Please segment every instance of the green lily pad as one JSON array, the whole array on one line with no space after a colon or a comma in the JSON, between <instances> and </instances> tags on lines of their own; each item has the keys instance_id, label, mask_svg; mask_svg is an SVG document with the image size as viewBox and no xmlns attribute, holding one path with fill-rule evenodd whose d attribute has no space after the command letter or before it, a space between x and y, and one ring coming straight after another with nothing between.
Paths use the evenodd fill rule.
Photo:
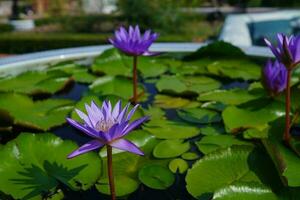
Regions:
<instances>
[{"instance_id":1,"label":"green lily pad","mask_svg":"<svg viewBox=\"0 0 300 200\"><path fill-rule=\"evenodd\" d=\"M232 79L255 80L259 79L261 75L261 67L255 63L252 62L247 59L214 59L207 67L207 69L209 73L214 75L231 78Z\"/></svg>"},{"instance_id":2,"label":"green lily pad","mask_svg":"<svg viewBox=\"0 0 300 200\"><path fill-rule=\"evenodd\" d=\"M230 185L226 187L222 188L218 190L214 193L213 200L264 200L278 200L278 199L271 189L264 186L256 183L252 184L246 183L248 184L242 183L238 183L236 184Z\"/></svg>"},{"instance_id":3,"label":"green lily pad","mask_svg":"<svg viewBox=\"0 0 300 200\"><path fill-rule=\"evenodd\" d=\"M167 65L164 64L161 59L155 59L148 57L139 57L138 60L138 69L141 73L141 75L145 78L156 77L160 75L165 73L168 69Z\"/></svg>"},{"instance_id":4,"label":"green lily pad","mask_svg":"<svg viewBox=\"0 0 300 200\"><path fill-rule=\"evenodd\" d=\"M236 148L230 148L224 149L208 154L203 158L196 162L191 169L188 170L186 178L187 189L190 194L196 198L199 198L203 196L216 191L235 182L256 182L260 183L259 179L253 171L251 171L248 165L248 158L253 148L240 147Z\"/></svg>"},{"instance_id":5,"label":"green lily pad","mask_svg":"<svg viewBox=\"0 0 300 200\"><path fill-rule=\"evenodd\" d=\"M144 115L152 117L150 118L152 119L160 119L165 118L165 113L161 108L157 107L150 107L152 106L148 107L148 109L143 109L143 111Z\"/></svg>"},{"instance_id":6,"label":"green lily pad","mask_svg":"<svg viewBox=\"0 0 300 200\"><path fill-rule=\"evenodd\" d=\"M232 106L227 107L223 112L222 115L226 130L229 132L236 133L242 130L245 130L250 128L254 128L258 130L262 131L268 127L267 123L272 121L284 115L284 105L278 102L271 102L266 105L267 106L262 106L258 105L253 109L252 107L245 109L247 108L239 108ZM259 100L262 101L264 100Z\"/></svg>"},{"instance_id":7,"label":"green lily pad","mask_svg":"<svg viewBox=\"0 0 300 200\"><path fill-rule=\"evenodd\" d=\"M182 65L175 67L171 67L170 70L173 73L177 75L203 75L208 74L206 67L211 61L212 60L206 59L202 59L200 60L199 60L191 62L186 62L182 63Z\"/></svg>"},{"instance_id":8,"label":"green lily pad","mask_svg":"<svg viewBox=\"0 0 300 200\"><path fill-rule=\"evenodd\" d=\"M158 107L167 109L178 108L190 108L197 107L200 105L202 105L198 102L194 101L190 101L190 100L178 97L173 97L165 95L157 95L155 96L154 105Z\"/></svg>"},{"instance_id":9,"label":"green lily pad","mask_svg":"<svg viewBox=\"0 0 300 200\"><path fill-rule=\"evenodd\" d=\"M147 164L149 165L146 165L142 168L140 169L139 174L138 176L140 181L147 186L154 189L158 189L162 190L166 189L172 185L175 180L175 178L173 174L166 168L159 165Z\"/></svg>"},{"instance_id":10,"label":"green lily pad","mask_svg":"<svg viewBox=\"0 0 300 200\"><path fill-rule=\"evenodd\" d=\"M171 121L165 120L151 120L150 122L146 123L143 129L146 130L155 136L160 139L185 139L193 137L199 134L200 130L196 127L194 127L184 123Z\"/></svg>"},{"instance_id":11,"label":"green lily pad","mask_svg":"<svg viewBox=\"0 0 300 200\"><path fill-rule=\"evenodd\" d=\"M92 83L97 77L94 75L88 72L89 68L87 66L83 66L74 62L63 62L65 63L60 63L54 66L51 66L50 69L47 70L50 71L60 70L66 73L71 75L74 80L80 83Z\"/></svg>"},{"instance_id":12,"label":"green lily pad","mask_svg":"<svg viewBox=\"0 0 300 200\"><path fill-rule=\"evenodd\" d=\"M137 190L140 183L137 181L129 177L125 176L116 176L114 177L115 183L115 188L117 196L124 196L129 194ZM97 184L96 185L97 190L100 192L104 194L110 195L110 190L108 178L102 178L104 179L100 179L99 183Z\"/></svg>"},{"instance_id":13,"label":"green lily pad","mask_svg":"<svg viewBox=\"0 0 300 200\"><path fill-rule=\"evenodd\" d=\"M186 121L193 123L202 123L200 124L208 123L212 123L221 121L221 117L219 113L218 112L202 108L184 108L186 109L177 110L177 113L180 118Z\"/></svg>"},{"instance_id":14,"label":"green lily pad","mask_svg":"<svg viewBox=\"0 0 300 200\"><path fill-rule=\"evenodd\" d=\"M177 159L172 159L174 160L170 161L169 165L169 169L174 173L177 173L177 171L181 174L182 174L187 171L188 167L188 163L184 160L179 158L175 158Z\"/></svg>"},{"instance_id":15,"label":"green lily pad","mask_svg":"<svg viewBox=\"0 0 300 200\"><path fill-rule=\"evenodd\" d=\"M50 196L55 193L61 183L73 190L88 190L97 180L101 173L101 162L98 156L94 153L88 153L72 159L68 160L67 155L77 148L77 145L70 141L65 141L51 134L37 134L23 133L15 139L6 144L0 146L0 153L2 160L0 164L0 191L11 196L16 199L40 199L48 195Z\"/></svg>"},{"instance_id":16,"label":"green lily pad","mask_svg":"<svg viewBox=\"0 0 300 200\"><path fill-rule=\"evenodd\" d=\"M62 90L72 81L69 74L62 71L55 71L29 71L21 74L15 77L11 77L0 79L0 91L5 92L16 92L20 93L33 95L40 94L52 94Z\"/></svg>"},{"instance_id":17,"label":"green lily pad","mask_svg":"<svg viewBox=\"0 0 300 200\"><path fill-rule=\"evenodd\" d=\"M157 144L154 149L153 152L154 157L159 158L170 158L179 156L190 149L190 145L189 142L185 142L182 140L164 140Z\"/></svg>"},{"instance_id":18,"label":"green lily pad","mask_svg":"<svg viewBox=\"0 0 300 200\"><path fill-rule=\"evenodd\" d=\"M133 87L132 80L130 80L126 78L120 77L105 76L100 78L99 78L95 81L89 87L95 94L104 95L115 95L121 97L125 99L130 99L133 95ZM140 94L145 92L142 86L138 86L138 93Z\"/></svg>"},{"instance_id":19,"label":"green lily pad","mask_svg":"<svg viewBox=\"0 0 300 200\"><path fill-rule=\"evenodd\" d=\"M215 124L213 125L209 125L205 127L201 127L201 134L204 135L217 135L224 134L225 132L224 126L223 125Z\"/></svg>"},{"instance_id":20,"label":"green lily pad","mask_svg":"<svg viewBox=\"0 0 300 200\"><path fill-rule=\"evenodd\" d=\"M290 148L289 148L283 143L282 139L284 131L284 119L279 119L271 123L270 128L268 132L268 138L262 140L264 145L272 159L279 173L282 178L283 183L291 187L300 187L300 175L299 171L300 163L300 159L298 155Z\"/></svg>"},{"instance_id":21,"label":"green lily pad","mask_svg":"<svg viewBox=\"0 0 300 200\"><path fill-rule=\"evenodd\" d=\"M251 146L252 144L248 142L242 141L238 139L231 135L213 135L209 136L202 137L200 141L196 142L196 144L198 148L202 153L207 154L217 150L221 148L225 148L230 147L234 145L246 145Z\"/></svg>"},{"instance_id":22,"label":"green lily pad","mask_svg":"<svg viewBox=\"0 0 300 200\"><path fill-rule=\"evenodd\" d=\"M157 81L156 85L157 89L161 92L166 92L178 94L189 93L193 93L197 94L217 89L221 86L220 82L219 82L214 79L208 77L202 76L163 76Z\"/></svg>"},{"instance_id":23,"label":"green lily pad","mask_svg":"<svg viewBox=\"0 0 300 200\"><path fill-rule=\"evenodd\" d=\"M199 158L198 154L193 152L187 152L185 153L184 153L180 156L185 160L195 160Z\"/></svg>"},{"instance_id":24,"label":"green lily pad","mask_svg":"<svg viewBox=\"0 0 300 200\"><path fill-rule=\"evenodd\" d=\"M64 124L66 120L65 119L68 114L73 108L73 101L61 99L50 99L38 101L34 101L29 97L24 95L12 93L0 93L0 108L3 112L1 113L0 117L5 118L9 117L13 119L13 124L25 127L28 127L32 129L36 129L45 131L50 129L50 128Z\"/></svg>"},{"instance_id":25,"label":"green lily pad","mask_svg":"<svg viewBox=\"0 0 300 200\"><path fill-rule=\"evenodd\" d=\"M122 76L126 76L131 77L132 67L127 65L126 66L126 62L133 62L132 59L134 59L127 56L126 56L118 51L117 49L113 48L105 51L99 56L95 59L93 64L91 68L94 73L110 75L111 76L121 75Z\"/></svg>"},{"instance_id":26,"label":"green lily pad","mask_svg":"<svg viewBox=\"0 0 300 200\"><path fill-rule=\"evenodd\" d=\"M211 101L220 102L227 105L237 105L256 99L260 98L263 95L259 93L252 93L246 90L240 89L232 89L230 90L217 90L205 93L200 95L198 98L199 101Z\"/></svg>"}]
</instances>

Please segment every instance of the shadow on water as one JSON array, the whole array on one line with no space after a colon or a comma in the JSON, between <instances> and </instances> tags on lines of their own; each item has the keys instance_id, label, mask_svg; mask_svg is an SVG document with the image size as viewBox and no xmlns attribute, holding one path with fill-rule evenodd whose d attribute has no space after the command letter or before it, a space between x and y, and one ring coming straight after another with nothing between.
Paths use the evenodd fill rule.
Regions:
<instances>
[{"instance_id":1,"label":"shadow on water","mask_svg":"<svg viewBox=\"0 0 300 200\"><path fill-rule=\"evenodd\" d=\"M48 196L51 190L55 189L57 185L61 183L70 188L73 188L68 182L77 175L80 171L84 169L87 165L83 165L72 169L69 169L63 166L56 163L57 162L51 163L48 161L44 161L43 166L44 170L40 167L36 165L32 165L31 167L27 167L23 169L25 171L16 172L23 178L11 179L14 184L24 186L21 190L26 190L30 192L25 195L23 199L30 199L40 194L44 196Z\"/></svg>"}]
</instances>

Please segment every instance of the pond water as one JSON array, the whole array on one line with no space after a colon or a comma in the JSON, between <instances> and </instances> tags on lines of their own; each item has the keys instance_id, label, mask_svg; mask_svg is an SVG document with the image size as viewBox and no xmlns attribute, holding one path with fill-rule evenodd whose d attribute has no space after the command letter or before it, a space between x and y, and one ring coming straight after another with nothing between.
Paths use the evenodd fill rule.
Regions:
<instances>
[{"instance_id":1,"label":"pond water","mask_svg":"<svg viewBox=\"0 0 300 200\"><path fill-rule=\"evenodd\" d=\"M280 126L284 107L281 94L277 99L270 98L261 85L261 61L246 56L239 49L224 42L216 42L194 53L178 55L166 54L159 57L139 58L139 87L141 107L136 113L134 117L149 115L152 119L138 130L133 132L126 137L141 148L145 153L144 158L126 152L114 151L113 162L117 194L120 199L137 200L144 199L170 200L181 199L187 200L200 199L229 199L233 196L237 199L275 200L279 194L284 192L286 196L297 195L299 190L291 192L289 187L283 184L277 171L276 158L270 159L274 155L265 149L271 148L283 154L280 160L297 167L284 176L294 184L298 184L298 156L281 144L281 127L272 128L274 123ZM109 199L106 166L105 150L89 153L69 160L65 157L80 145L90 141L90 138L66 124L64 119L68 116L76 120L80 120L73 110L77 108L84 111L84 104L94 100L99 104L105 99L110 99L113 103L122 98L125 103L131 96L132 87L131 80L131 59L114 49L109 49L88 64L81 61L66 62L53 65L42 71L25 72L17 76L0 79L0 156L4 162L0 162L0 199L79 199ZM298 133L298 120L292 132ZM298 91L296 78L294 92ZM273 136L267 139L271 131ZM246 187L248 192L243 192Z\"/></svg>"},{"instance_id":2,"label":"pond water","mask_svg":"<svg viewBox=\"0 0 300 200\"><path fill-rule=\"evenodd\" d=\"M282 33L287 35L296 34L294 35L300 34L300 27L299 18L293 18L295 19L287 20L276 20L262 21L250 23L248 25L253 45L264 46L266 46L264 40L262 39L267 38L271 40L269 41L276 42L276 33Z\"/></svg>"}]
</instances>

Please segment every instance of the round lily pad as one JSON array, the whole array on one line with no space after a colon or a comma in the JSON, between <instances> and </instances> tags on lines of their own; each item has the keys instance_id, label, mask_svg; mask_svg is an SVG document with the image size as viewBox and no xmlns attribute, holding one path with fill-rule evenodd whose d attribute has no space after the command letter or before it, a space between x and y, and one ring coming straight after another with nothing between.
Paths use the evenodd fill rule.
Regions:
<instances>
[{"instance_id":1,"label":"round lily pad","mask_svg":"<svg viewBox=\"0 0 300 200\"><path fill-rule=\"evenodd\" d=\"M179 122L172 121L166 120L150 120L149 122L144 125L143 129L146 130L155 136L160 139L184 139L193 137L199 134L201 132L200 131L197 127L191 126L187 124Z\"/></svg>"},{"instance_id":2,"label":"round lily pad","mask_svg":"<svg viewBox=\"0 0 300 200\"><path fill-rule=\"evenodd\" d=\"M15 77L8 77L0 80L0 92L16 92L20 93L33 95L42 94L52 94L61 90L65 88L66 85L72 81L69 74L62 71L57 70L55 71L31 71L23 73Z\"/></svg>"},{"instance_id":3,"label":"round lily pad","mask_svg":"<svg viewBox=\"0 0 300 200\"><path fill-rule=\"evenodd\" d=\"M202 108L185 108L183 109L177 110L177 113L180 118L186 121L193 123L203 123L201 124L208 123L212 123L221 121L221 117L219 113L215 111Z\"/></svg>"},{"instance_id":4,"label":"round lily pad","mask_svg":"<svg viewBox=\"0 0 300 200\"><path fill-rule=\"evenodd\" d=\"M130 99L133 95L133 89L132 80L122 77L105 76L95 80L89 87L95 94L104 95L115 95L121 97L125 99ZM142 86L138 86L138 93L142 95L145 92Z\"/></svg>"},{"instance_id":5,"label":"round lily pad","mask_svg":"<svg viewBox=\"0 0 300 200\"><path fill-rule=\"evenodd\" d=\"M165 140L163 141L162 141L156 145L153 151L153 155L157 158L170 158L179 156L190 149L190 145L189 142L185 142L182 140Z\"/></svg>"},{"instance_id":6,"label":"round lily pad","mask_svg":"<svg viewBox=\"0 0 300 200\"><path fill-rule=\"evenodd\" d=\"M171 171L170 170L166 168L159 165L148 164L141 168L138 175L140 181L147 186L154 189L158 189L162 190L166 189L172 185L175 180L175 178Z\"/></svg>"},{"instance_id":7,"label":"round lily pad","mask_svg":"<svg viewBox=\"0 0 300 200\"><path fill-rule=\"evenodd\" d=\"M184 153L180 156L185 160L195 160L199 158L198 154L193 152L187 152L185 153Z\"/></svg>"},{"instance_id":8,"label":"round lily pad","mask_svg":"<svg viewBox=\"0 0 300 200\"><path fill-rule=\"evenodd\" d=\"M195 101L191 101L187 99L178 97L173 97L165 95L157 95L155 96L154 105L156 105L158 107L167 109L178 108L187 108L196 107L202 104L199 104L201 103Z\"/></svg>"},{"instance_id":9,"label":"round lily pad","mask_svg":"<svg viewBox=\"0 0 300 200\"><path fill-rule=\"evenodd\" d=\"M169 169L174 173L180 172L178 173L183 174L188 168L188 164L185 160L178 158L171 160L169 164Z\"/></svg>"},{"instance_id":10,"label":"round lily pad","mask_svg":"<svg viewBox=\"0 0 300 200\"><path fill-rule=\"evenodd\" d=\"M139 185L139 181L137 181L129 177L125 176L115 176L114 178L115 182L115 186L116 196L125 196L133 192L137 189ZM96 185L97 190L102 193L109 195L110 195L110 191L109 182L108 178L102 178L104 179L100 179L98 183Z\"/></svg>"},{"instance_id":11,"label":"round lily pad","mask_svg":"<svg viewBox=\"0 0 300 200\"><path fill-rule=\"evenodd\" d=\"M53 127L58 126L66 122L65 118L73 108L73 101L61 99L49 99L38 101L34 101L29 97L24 95L13 93L0 93L0 110L5 112L1 112L0 117L6 119L9 117L13 119L13 124L19 126L28 127L34 129L46 131ZM21 109L19 108L21 104Z\"/></svg>"}]
</instances>

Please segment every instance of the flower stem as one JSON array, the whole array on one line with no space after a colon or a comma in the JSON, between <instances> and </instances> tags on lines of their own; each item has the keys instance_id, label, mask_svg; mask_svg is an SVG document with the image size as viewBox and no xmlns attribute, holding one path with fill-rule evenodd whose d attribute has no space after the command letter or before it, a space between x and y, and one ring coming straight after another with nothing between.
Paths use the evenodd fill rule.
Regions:
<instances>
[{"instance_id":1,"label":"flower stem","mask_svg":"<svg viewBox=\"0 0 300 200\"><path fill-rule=\"evenodd\" d=\"M133 56L133 94L132 103L135 104L136 104L138 99L137 92L137 87L138 83L137 76L137 56Z\"/></svg>"},{"instance_id":2,"label":"flower stem","mask_svg":"<svg viewBox=\"0 0 300 200\"><path fill-rule=\"evenodd\" d=\"M115 190L114 179L113 174L112 157L112 147L108 145L106 145L107 151L107 162L108 172L109 182L111 197L112 200L115 200L116 199Z\"/></svg>"},{"instance_id":3,"label":"flower stem","mask_svg":"<svg viewBox=\"0 0 300 200\"><path fill-rule=\"evenodd\" d=\"M286 88L285 103L285 121L285 130L283 138L286 144L289 145L290 137L290 95L291 97L290 84L291 74L292 70L290 69L288 69L287 72L287 84Z\"/></svg>"}]
</instances>

